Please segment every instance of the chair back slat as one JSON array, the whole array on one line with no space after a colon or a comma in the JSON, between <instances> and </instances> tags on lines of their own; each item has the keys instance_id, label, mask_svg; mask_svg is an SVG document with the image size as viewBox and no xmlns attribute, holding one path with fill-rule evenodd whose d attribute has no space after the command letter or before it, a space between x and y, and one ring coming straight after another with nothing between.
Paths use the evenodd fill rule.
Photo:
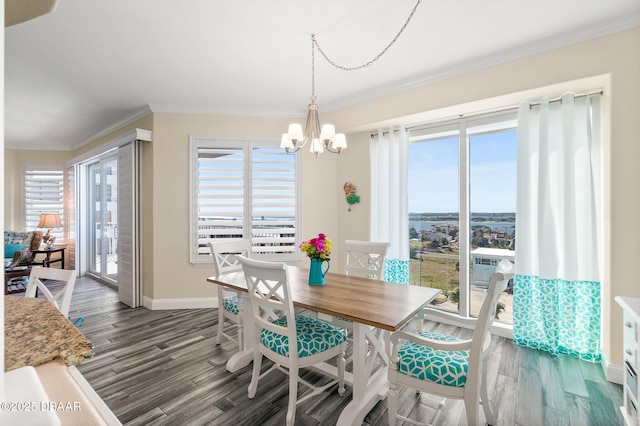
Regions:
<instances>
[{"instance_id":1,"label":"chair back slat","mask_svg":"<svg viewBox=\"0 0 640 426\"><path fill-rule=\"evenodd\" d=\"M220 274L242 270L242 266L237 260L236 255L242 255L246 257L251 257L251 242L247 239L242 240L224 241L208 241L207 244L209 246L218 274Z\"/></svg>"},{"instance_id":2,"label":"chair back slat","mask_svg":"<svg viewBox=\"0 0 640 426\"><path fill-rule=\"evenodd\" d=\"M40 266L34 266L31 271L25 294L26 297L35 297L38 290L67 318L70 308L70 304L74 288L77 275L75 270L51 268L47 268ZM50 291L44 281L42 281L47 279L59 281L63 283L62 288L55 292Z\"/></svg>"},{"instance_id":3,"label":"chair back slat","mask_svg":"<svg viewBox=\"0 0 640 426\"><path fill-rule=\"evenodd\" d=\"M378 280L382 278L384 270L384 264L390 243L384 242L378 242L349 240L345 240L345 251L346 255L345 270L345 274L349 275Z\"/></svg>"},{"instance_id":4,"label":"chair back slat","mask_svg":"<svg viewBox=\"0 0 640 426\"><path fill-rule=\"evenodd\" d=\"M250 304L255 327L256 339L263 328L288 337L290 356L297 356L297 341L295 315L289 282L287 265L282 262L269 262L250 259L238 254L237 259L242 266L247 284ZM281 312L287 319L286 327L272 323L273 312Z\"/></svg>"}]
</instances>

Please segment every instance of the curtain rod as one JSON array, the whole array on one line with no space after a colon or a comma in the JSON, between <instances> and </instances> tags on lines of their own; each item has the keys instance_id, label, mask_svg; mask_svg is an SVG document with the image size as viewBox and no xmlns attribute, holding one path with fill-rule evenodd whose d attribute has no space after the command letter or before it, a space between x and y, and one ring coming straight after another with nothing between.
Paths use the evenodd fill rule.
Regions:
<instances>
[{"instance_id":1,"label":"curtain rod","mask_svg":"<svg viewBox=\"0 0 640 426\"><path fill-rule=\"evenodd\" d=\"M372 133L374 132L370 133L370 137L372 140L375 136L376 138L380 132L378 132ZM382 131L383 136L390 133L389 132L389 131ZM393 131L394 133L399 132L399 129L394 129ZM405 131L408 131L408 128L404 127Z\"/></svg>"},{"instance_id":2,"label":"curtain rod","mask_svg":"<svg viewBox=\"0 0 640 426\"><path fill-rule=\"evenodd\" d=\"M518 105L494 109L468 114L461 114L454 118L440 120L430 123L445 123L445 122L458 120L462 118L470 118L485 114L498 113L507 113L510 111L517 111ZM596 92L581 94L573 96L576 98L594 95L604 95L604 89ZM407 131L424 126L424 124L420 124L404 128ZM549 100L550 103L561 102L562 100L562 96ZM540 105L540 101L536 102L530 102L530 108L534 106ZM371 132L369 137L372 139L378 135L378 132L375 133ZM388 131L383 131L383 136L389 133ZM399 130L394 130L395 132Z\"/></svg>"},{"instance_id":3,"label":"curtain rod","mask_svg":"<svg viewBox=\"0 0 640 426\"><path fill-rule=\"evenodd\" d=\"M603 95L604 92L605 91L601 90L597 92L583 94L575 95L574 94L574 98L589 97L587 96L598 95ZM554 99L550 99L549 102L550 103L562 102L562 98L565 94L559 97ZM542 102L538 101L536 102L530 102L529 105L530 109L534 106L538 106ZM571 92L569 92L565 93L566 94Z\"/></svg>"}]
</instances>

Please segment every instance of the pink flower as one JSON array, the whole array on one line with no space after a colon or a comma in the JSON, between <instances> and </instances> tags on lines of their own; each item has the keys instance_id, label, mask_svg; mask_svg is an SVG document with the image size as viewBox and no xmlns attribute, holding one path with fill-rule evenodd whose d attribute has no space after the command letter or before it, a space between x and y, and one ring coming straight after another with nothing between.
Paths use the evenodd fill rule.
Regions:
<instances>
[{"instance_id":1,"label":"pink flower","mask_svg":"<svg viewBox=\"0 0 640 426\"><path fill-rule=\"evenodd\" d=\"M318 237L312 238L307 241L303 241L300 247L301 251L305 252L308 257L316 259L324 260L328 261L332 250L332 244L331 239L327 238L325 234L318 234Z\"/></svg>"}]
</instances>

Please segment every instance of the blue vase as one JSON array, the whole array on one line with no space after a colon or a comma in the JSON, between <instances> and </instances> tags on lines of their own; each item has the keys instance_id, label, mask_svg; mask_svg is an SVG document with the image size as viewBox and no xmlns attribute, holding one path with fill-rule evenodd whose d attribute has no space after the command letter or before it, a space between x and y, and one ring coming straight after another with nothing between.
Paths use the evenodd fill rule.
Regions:
<instances>
[{"instance_id":1,"label":"blue vase","mask_svg":"<svg viewBox=\"0 0 640 426\"><path fill-rule=\"evenodd\" d=\"M318 259L312 258L309 273L309 279L308 281L309 285L325 285L325 276L329 268L329 260L326 261L327 266L323 272L322 264L324 261Z\"/></svg>"}]
</instances>

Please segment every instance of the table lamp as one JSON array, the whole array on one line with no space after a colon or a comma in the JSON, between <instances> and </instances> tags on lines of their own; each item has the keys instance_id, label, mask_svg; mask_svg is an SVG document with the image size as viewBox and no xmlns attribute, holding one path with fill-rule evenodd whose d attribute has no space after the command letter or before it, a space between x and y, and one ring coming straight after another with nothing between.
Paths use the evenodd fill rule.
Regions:
<instances>
[{"instance_id":1,"label":"table lamp","mask_svg":"<svg viewBox=\"0 0 640 426\"><path fill-rule=\"evenodd\" d=\"M51 228L61 228L62 226L59 214L53 213L41 213L40 220L38 226L40 228L48 228L47 233L43 236L43 240L47 245L47 249L53 249L53 244L56 238L50 234Z\"/></svg>"}]
</instances>

